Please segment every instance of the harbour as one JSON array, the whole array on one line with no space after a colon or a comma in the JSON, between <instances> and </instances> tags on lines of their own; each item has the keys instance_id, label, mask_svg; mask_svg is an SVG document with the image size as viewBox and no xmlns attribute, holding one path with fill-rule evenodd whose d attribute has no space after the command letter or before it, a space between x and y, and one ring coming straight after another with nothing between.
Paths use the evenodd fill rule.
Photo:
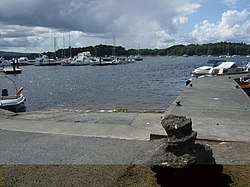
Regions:
<instances>
[{"instance_id":1,"label":"harbour","mask_svg":"<svg viewBox=\"0 0 250 187\"><path fill-rule=\"evenodd\" d=\"M104 66L21 66L22 72L23 73L10 77L16 82L17 86L21 86L24 88L23 92L26 98L26 105L27 111L32 111L62 108L72 110L93 110L91 111L104 110L130 109L165 111L166 109L184 89L186 81L191 78L191 71L195 68L203 65L210 58L198 57L178 57L174 58L166 57L144 57L144 61L124 65ZM240 66L247 62L247 58L232 58Z\"/></svg>"},{"instance_id":2,"label":"harbour","mask_svg":"<svg viewBox=\"0 0 250 187\"><path fill-rule=\"evenodd\" d=\"M1 1L0 12L0 143L0 187L53 186L120 187L184 187L188 186L199 187L244 187L250 184L250 67L250 5L248 1L229 0L215 1L194 1L190 0L178 1L105 1L91 0L31 1L12 1Z\"/></svg>"},{"instance_id":3,"label":"harbour","mask_svg":"<svg viewBox=\"0 0 250 187\"><path fill-rule=\"evenodd\" d=\"M60 108L76 110L90 110L94 111L99 110L128 109L142 109L165 110L184 88L186 80L190 78L192 68L205 62L207 58L194 58L186 59L181 57L173 59L166 57L145 57L143 62L130 63L125 65L103 66L22 66L22 74L10 77L15 81L17 85L24 88L23 92L27 99L26 103L27 111L45 110L50 109Z\"/></svg>"}]
</instances>

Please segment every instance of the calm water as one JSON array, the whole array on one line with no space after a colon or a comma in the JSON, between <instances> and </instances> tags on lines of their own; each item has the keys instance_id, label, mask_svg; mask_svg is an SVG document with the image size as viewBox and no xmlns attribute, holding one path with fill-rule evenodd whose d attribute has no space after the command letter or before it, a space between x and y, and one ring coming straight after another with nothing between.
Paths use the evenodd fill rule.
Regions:
<instances>
[{"instance_id":1,"label":"calm water","mask_svg":"<svg viewBox=\"0 0 250 187\"><path fill-rule=\"evenodd\" d=\"M27 111L44 110L57 108L87 110L106 110L118 108L137 109L152 109L165 110L183 90L186 82L191 76L191 72L194 68L205 64L208 58L200 57L179 57L175 58L163 57L145 57L143 61L125 65L107 66L81 66L77 67L71 66L58 66L44 67L28 66L22 67L23 73L15 76L9 75L16 83L18 87L24 86L24 94L27 99L26 103Z\"/></svg>"}]
</instances>

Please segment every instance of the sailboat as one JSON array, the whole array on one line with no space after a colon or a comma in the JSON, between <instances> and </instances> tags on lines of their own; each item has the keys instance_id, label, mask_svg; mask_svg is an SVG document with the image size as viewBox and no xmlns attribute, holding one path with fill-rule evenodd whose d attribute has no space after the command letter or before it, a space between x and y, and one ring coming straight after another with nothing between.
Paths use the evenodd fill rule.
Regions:
<instances>
[{"instance_id":1,"label":"sailboat","mask_svg":"<svg viewBox=\"0 0 250 187\"><path fill-rule=\"evenodd\" d=\"M49 66L60 65L60 63L61 62L57 61L56 52L56 48L57 42L55 36L54 38L54 59L52 58L51 60L47 55L41 54L38 55L40 56L35 59L35 64L33 65L38 66Z\"/></svg>"},{"instance_id":2,"label":"sailboat","mask_svg":"<svg viewBox=\"0 0 250 187\"><path fill-rule=\"evenodd\" d=\"M111 65L115 65L119 64L119 61L117 57L116 59L115 48L115 36L113 36L113 45L112 56L108 56L100 57L99 59L95 58L91 58L90 63L91 66L102 66Z\"/></svg>"},{"instance_id":3,"label":"sailboat","mask_svg":"<svg viewBox=\"0 0 250 187\"><path fill-rule=\"evenodd\" d=\"M248 55L245 56L248 58L250 58L250 48L248 44Z\"/></svg>"},{"instance_id":4,"label":"sailboat","mask_svg":"<svg viewBox=\"0 0 250 187\"><path fill-rule=\"evenodd\" d=\"M143 59L141 55L140 54L139 52L138 54L134 56L134 60L137 61L143 61ZM139 39L138 48L138 53L140 50L140 41Z\"/></svg>"},{"instance_id":5,"label":"sailboat","mask_svg":"<svg viewBox=\"0 0 250 187\"><path fill-rule=\"evenodd\" d=\"M75 64L74 65L73 60L71 56L71 43L70 32L69 35L69 58L66 58L65 49L65 39L63 34L63 45L62 56L61 65L64 66L74 66Z\"/></svg>"},{"instance_id":6,"label":"sailboat","mask_svg":"<svg viewBox=\"0 0 250 187\"><path fill-rule=\"evenodd\" d=\"M231 58L229 50L229 43L228 41L227 49L228 51L226 56L224 57L228 58Z\"/></svg>"}]
</instances>

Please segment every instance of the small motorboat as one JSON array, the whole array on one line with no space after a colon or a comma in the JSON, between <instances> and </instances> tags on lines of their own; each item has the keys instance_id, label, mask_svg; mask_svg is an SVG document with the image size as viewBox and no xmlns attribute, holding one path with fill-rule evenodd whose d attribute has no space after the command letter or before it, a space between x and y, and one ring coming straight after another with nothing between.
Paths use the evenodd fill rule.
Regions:
<instances>
[{"instance_id":1,"label":"small motorboat","mask_svg":"<svg viewBox=\"0 0 250 187\"><path fill-rule=\"evenodd\" d=\"M246 93L250 98L250 78L248 77L244 77L246 78L242 77L238 79L235 79L235 80L239 85Z\"/></svg>"},{"instance_id":2,"label":"small motorboat","mask_svg":"<svg viewBox=\"0 0 250 187\"><path fill-rule=\"evenodd\" d=\"M199 67L193 70L192 72L192 76L195 77L204 77L208 76L223 75L228 74L243 73L247 71L249 71L244 68L238 67L235 62L225 61L227 62L220 62L222 63L218 65L218 63L212 66L205 66Z\"/></svg>"},{"instance_id":3,"label":"small motorboat","mask_svg":"<svg viewBox=\"0 0 250 187\"><path fill-rule=\"evenodd\" d=\"M80 66L89 65L90 63L90 59L91 53L88 51L79 53L78 54L74 59L72 62L72 64L76 66Z\"/></svg>"},{"instance_id":4,"label":"small motorboat","mask_svg":"<svg viewBox=\"0 0 250 187\"><path fill-rule=\"evenodd\" d=\"M23 92L23 87L16 89L16 85L13 80L6 76L4 77L11 81L12 81L15 87L15 94L11 95L9 94L9 90L6 88L2 88L2 95L0 97L0 108L14 112L25 112L26 110L25 104L23 103L27 100L26 99L23 95L22 90Z\"/></svg>"},{"instance_id":5,"label":"small motorboat","mask_svg":"<svg viewBox=\"0 0 250 187\"><path fill-rule=\"evenodd\" d=\"M211 73L214 67L216 67L222 63L226 61L225 60L215 59L210 59L205 63L208 64L197 68L192 71L192 76L195 77L206 76L211 75Z\"/></svg>"},{"instance_id":6,"label":"small motorboat","mask_svg":"<svg viewBox=\"0 0 250 187\"><path fill-rule=\"evenodd\" d=\"M202 66L200 67L199 67L193 70L192 72L192 76L197 77L205 75L208 75L212 73L210 73L213 68L212 66Z\"/></svg>"}]
</instances>

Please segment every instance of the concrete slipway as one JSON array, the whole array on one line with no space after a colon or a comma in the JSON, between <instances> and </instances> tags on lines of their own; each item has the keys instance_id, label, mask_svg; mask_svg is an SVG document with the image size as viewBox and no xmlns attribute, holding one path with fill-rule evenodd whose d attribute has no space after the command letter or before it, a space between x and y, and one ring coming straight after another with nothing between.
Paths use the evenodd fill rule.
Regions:
<instances>
[{"instance_id":1,"label":"concrete slipway","mask_svg":"<svg viewBox=\"0 0 250 187\"><path fill-rule=\"evenodd\" d=\"M248 74L230 75L198 79L193 79L191 83L192 87L189 85L164 114L160 113L123 113L101 112L96 113L76 111L67 111L61 110L32 112L17 114L1 111L0 116L0 139L1 143L0 148L0 163L4 164L21 163L41 163L46 164L69 163L92 163L99 164L130 163L134 162L145 163L152 155L156 145L149 141L150 134L161 135L166 135L166 134L160 123L162 117L169 114L186 116L191 118L193 122L193 130L197 131L199 139L227 141L250 142L250 102L249 98L241 88L236 88L237 84L233 79L242 76L249 76L249 72ZM181 107L176 105L177 101L180 102Z\"/></svg>"}]
</instances>

